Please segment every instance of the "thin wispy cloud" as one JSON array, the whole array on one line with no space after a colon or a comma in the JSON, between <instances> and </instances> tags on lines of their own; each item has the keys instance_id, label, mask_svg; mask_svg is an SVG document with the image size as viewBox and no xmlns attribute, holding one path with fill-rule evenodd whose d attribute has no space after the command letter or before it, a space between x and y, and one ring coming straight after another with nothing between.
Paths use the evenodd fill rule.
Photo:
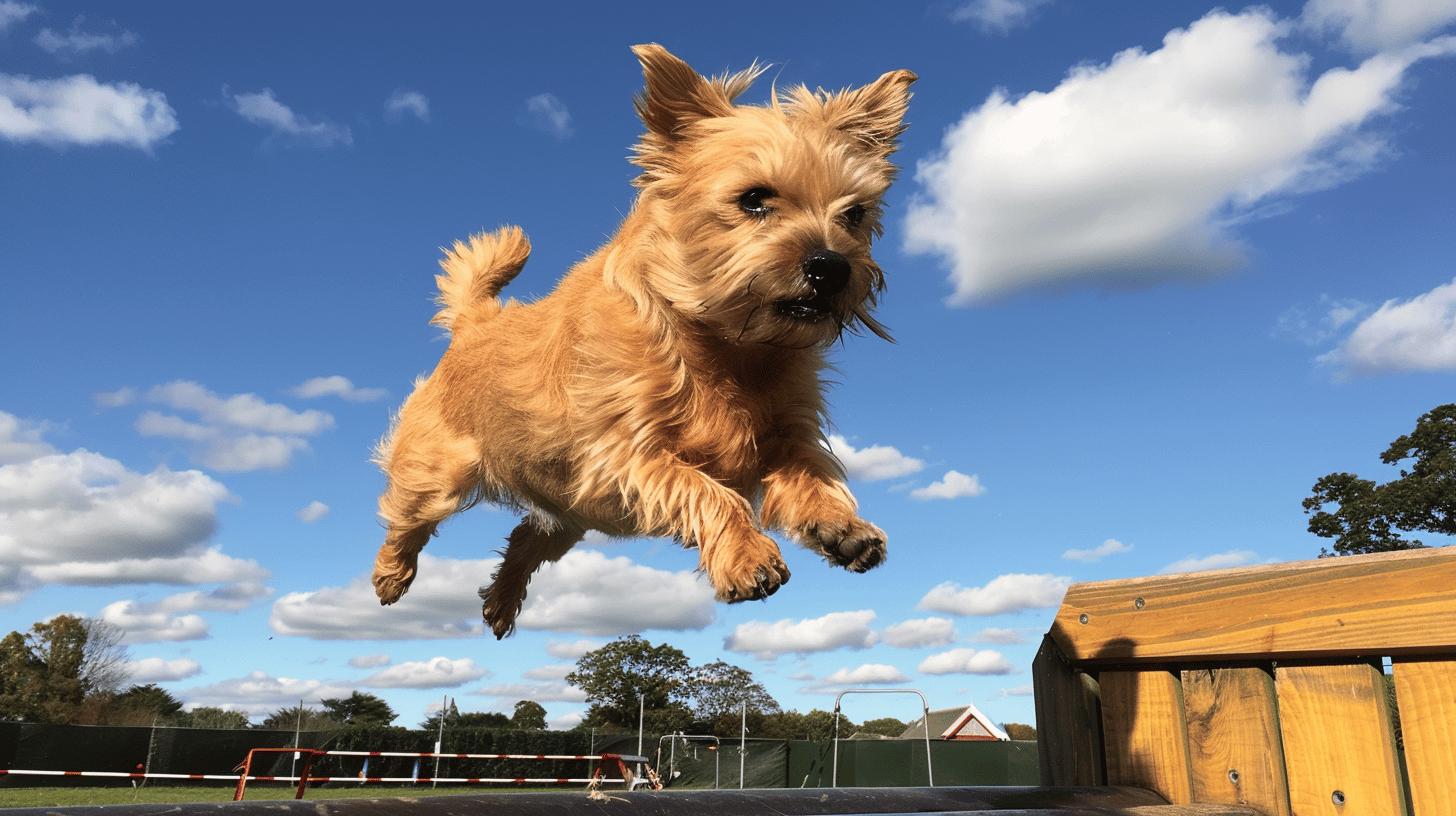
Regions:
<instances>
[{"instance_id":1,"label":"thin wispy cloud","mask_svg":"<svg viewBox=\"0 0 1456 816\"><path fill-rule=\"evenodd\" d=\"M39 10L35 5L18 2L14 0L0 0L0 34L4 34L8 29L22 22Z\"/></svg>"},{"instance_id":2,"label":"thin wispy cloud","mask_svg":"<svg viewBox=\"0 0 1456 816\"><path fill-rule=\"evenodd\" d=\"M430 104L428 98L423 94L417 91L400 89L393 92L385 101L385 117L391 121L399 121L411 115L424 123L430 121Z\"/></svg>"},{"instance_id":3,"label":"thin wispy cloud","mask_svg":"<svg viewBox=\"0 0 1456 816\"><path fill-rule=\"evenodd\" d=\"M223 97L231 109L248 122L269 130L271 139L287 143L319 147L352 144L352 133L348 127L326 120L314 120L299 114L278 99L270 87L256 92L234 93L224 85Z\"/></svg>"},{"instance_id":4,"label":"thin wispy cloud","mask_svg":"<svg viewBox=\"0 0 1456 816\"><path fill-rule=\"evenodd\" d=\"M525 102L523 118L524 123L531 127L544 132L561 142L571 137L573 132L571 115L567 107L561 100L551 93L543 93L528 98Z\"/></svg>"},{"instance_id":5,"label":"thin wispy cloud","mask_svg":"<svg viewBox=\"0 0 1456 816\"><path fill-rule=\"evenodd\" d=\"M984 32L1004 35L1016 28L1028 25L1039 8L1047 4L1050 0L969 0L951 12L951 18L956 21L969 22L976 25Z\"/></svg>"},{"instance_id":6,"label":"thin wispy cloud","mask_svg":"<svg viewBox=\"0 0 1456 816\"><path fill-rule=\"evenodd\" d=\"M129 30L120 30L112 32L88 31L83 29L84 18L77 18L65 32L59 32L48 27L38 32L34 39L36 45L49 53L63 57L84 55L93 52L112 54L136 45L140 40L137 34Z\"/></svg>"}]
</instances>

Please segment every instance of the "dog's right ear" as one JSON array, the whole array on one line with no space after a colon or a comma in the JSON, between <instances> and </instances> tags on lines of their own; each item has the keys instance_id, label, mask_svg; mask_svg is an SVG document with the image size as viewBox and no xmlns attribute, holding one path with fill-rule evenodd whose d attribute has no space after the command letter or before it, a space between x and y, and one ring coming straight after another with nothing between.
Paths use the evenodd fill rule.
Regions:
<instances>
[{"instance_id":1,"label":"dog's right ear","mask_svg":"<svg viewBox=\"0 0 1456 816\"><path fill-rule=\"evenodd\" d=\"M763 70L757 64L737 74L708 79L700 75L686 63L656 43L636 45L631 49L642 65L645 83L644 91L635 99L635 108L650 132L669 143L679 140L684 127L699 119L731 115L733 98L746 89Z\"/></svg>"}]
</instances>

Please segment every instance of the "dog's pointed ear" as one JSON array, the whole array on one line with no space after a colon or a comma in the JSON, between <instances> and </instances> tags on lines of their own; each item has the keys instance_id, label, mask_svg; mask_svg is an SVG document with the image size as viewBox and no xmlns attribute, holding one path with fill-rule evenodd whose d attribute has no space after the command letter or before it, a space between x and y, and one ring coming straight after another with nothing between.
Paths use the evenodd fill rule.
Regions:
<instances>
[{"instance_id":1,"label":"dog's pointed ear","mask_svg":"<svg viewBox=\"0 0 1456 816\"><path fill-rule=\"evenodd\" d=\"M824 117L830 126L848 133L871 148L887 155L895 150L895 142L906 128L904 120L911 96L910 85L919 78L912 71L901 69L886 73L874 82L860 88L834 95L823 104Z\"/></svg>"},{"instance_id":2,"label":"dog's pointed ear","mask_svg":"<svg viewBox=\"0 0 1456 816\"><path fill-rule=\"evenodd\" d=\"M670 142L678 140L683 127L703 118L725 116L731 114L733 97L742 92L762 70L756 66L738 74L709 80L700 75L686 63L657 43L636 45L631 49L642 65L645 83L644 90L635 100L635 108L650 132Z\"/></svg>"}]
</instances>

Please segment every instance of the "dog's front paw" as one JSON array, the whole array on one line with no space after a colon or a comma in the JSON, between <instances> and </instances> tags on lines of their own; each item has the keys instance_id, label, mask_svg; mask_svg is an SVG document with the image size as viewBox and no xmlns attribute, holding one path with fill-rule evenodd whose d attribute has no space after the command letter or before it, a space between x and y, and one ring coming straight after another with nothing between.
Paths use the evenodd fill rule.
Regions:
<instances>
[{"instance_id":1,"label":"dog's front paw","mask_svg":"<svg viewBox=\"0 0 1456 816\"><path fill-rule=\"evenodd\" d=\"M802 529L800 536L805 544L821 552L828 560L853 572L863 573L879 565L886 559L886 534L878 527L862 519L853 517L846 521L809 523Z\"/></svg>"},{"instance_id":2,"label":"dog's front paw","mask_svg":"<svg viewBox=\"0 0 1456 816\"><path fill-rule=\"evenodd\" d=\"M376 561L372 577L374 588L381 605L391 605L400 599L407 591L415 576L416 570L416 560L412 558L398 558L387 561L382 557Z\"/></svg>"},{"instance_id":3,"label":"dog's front paw","mask_svg":"<svg viewBox=\"0 0 1456 816\"><path fill-rule=\"evenodd\" d=\"M760 533L755 532L740 542L718 544L704 565L718 600L730 603L764 599L773 594L789 580L790 573L775 542Z\"/></svg>"}]
</instances>

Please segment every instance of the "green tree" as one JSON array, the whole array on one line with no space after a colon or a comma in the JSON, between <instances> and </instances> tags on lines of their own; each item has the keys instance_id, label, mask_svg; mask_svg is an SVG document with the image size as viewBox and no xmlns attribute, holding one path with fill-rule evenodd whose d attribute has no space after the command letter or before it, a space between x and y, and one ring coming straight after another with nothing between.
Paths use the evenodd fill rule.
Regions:
<instances>
[{"instance_id":1,"label":"green tree","mask_svg":"<svg viewBox=\"0 0 1456 816\"><path fill-rule=\"evenodd\" d=\"M544 730L546 726L546 709L540 704L529 699L516 702L511 720L512 727L521 730Z\"/></svg>"},{"instance_id":2,"label":"green tree","mask_svg":"<svg viewBox=\"0 0 1456 816\"><path fill-rule=\"evenodd\" d=\"M300 705L278 708L261 722L257 728L268 730L292 731L296 729L303 731L322 730L337 728L341 724L325 710Z\"/></svg>"},{"instance_id":3,"label":"green tree","mask_svg":"<svg viewBox=\"0 0 1456 816\"><path fill-rule=\"evenodd\" d=\"M814 709L807 713L795 711L786 711L766 717L761 732L756 736L781 739L796 739L818 741L830 740L834 733L835 715L829 711ZM841 713L839 717L839 735L846 738L856 730L855 724Z\"/></svg>"},{"instance_id":4,"label":"green tree","mask_svg":"<svg viewBox=\"0 0 1456 816\"><path fill-rule=\"evenodd\" d=\"M620 638L584 655L577 661L576 670L566 676L567 682L583 690L590 705L586 719L589 725L624 727L635 730L638 720L640 694L646 713L648 730L666 732L685 727L691 722L691 684L693 670L686 654L668 644L652 644L636 634Z\"/></svg>"},{"instance_id":5,"label":"green tree","mask_svg":"<svg viewBox=\"0 0 1456 816\"><path fill-rule=\"evenodd\" d=\"M888 737L899 737L905 730L908 724L895 718L885 717L865 721L859 726L858 731Z\"/></svg>"},{"instance_id":6,"label":"green tree","mask_svg":"<svg viewBox=\"0 0 1456 816\"><path fill-rule=\"evenodd\" d=\"M122 644L122 631L104 622L61 614L49 620L35 623L27 633L12 632L0 641L0 719L56 723L76 722L90 709L99 710L106 699L117 692L124 681L127 650Z\"/></svg>"},{"instance_id":7,"label":"green tree","mask_svg":"<svg viewBox=\"0 0 1456 816\"><path fill-rule=\"evenodd\" d=\"M743 705L747 704L747 719L750 732L757 734L766 716L781 711L779 704L748 670L718 660L697 668L689 681L695 730L721 735L740 733Z\"/></svg>"},{"instance_id":8,"label":"green tree","mask_svg":"<svg viewBox=\"0 0 1456 816\"><path fill-rule=\"evenodd\" d=\"M217 707L200 706L189 711L179 714L176 722L178 726L184 727L210 729L242 729L249 727L249 722L246 716L240 712L227 710Z\"/></svg>"},{"instance_id":9,"label":"green tree","mask_svg":"<svg viewBox=\"0 0 1456 816\"><path fill-rule=\"evenodd\" d=\"M122 693L105 698L99 702L96 720L109 725L146 725L155 723L172 724L182 709L182 703L166 690L154 684L133 685Z\"/></svg>"},{"instance_id":10,"label":"green tree","mask_svg":"<svg viewBox=\"0 0 1456 816\"><path fill-rule=\"evenodd\" d=\"M1026 741L1035 741L1037 738L1037 732L1035 727L1031 725L1022 723L1009 722L1002 725L1003 729L1011 740Z\"/></svg>"},{"instance_id":11,"label":"green tree","mask_svg":"<svg viewBox=\"0 0 1456 816\"><path fill-rule=\"evenodd\" d=\"M511 718L500 712L460 712L452 699L445 714L445 729L464 728L476 728L507 729L513 727ZM420 729L431 732L438 731L442 712L436 711L420 723Z\"/></svg>"},{"instance_id":12,"label":"green tree","mask_svg":"<svg viewBox=\"0 0 1456 816\"><path fill-rule=\"evenodd\" d=\"M347 698L320 699L320 704L332 719L344 725L388 725L398 716L385 700L373 694L353 691Z\"/></svg>"},{"instance_id":13,"label":"green tree","mask_svg":"<svg viewBox=\"0 0 1456 816\"><path fill-rule=\"evenodd\" d=\"M1400 533L1421 532L1456 536L1456 403L1441 405L1419 418L1413 431L1396 439L1379 457L1387 466L1411 462L1399 470L1399 477L1381 485L1348 472L1329 473L1316 481L1311 495L1303 501L1309 531L1321 537L1334 539L1333 555L1345 555L1417 548L1425 546L1421 540L1404 538Z\"/></svg>"}]
</instances>

